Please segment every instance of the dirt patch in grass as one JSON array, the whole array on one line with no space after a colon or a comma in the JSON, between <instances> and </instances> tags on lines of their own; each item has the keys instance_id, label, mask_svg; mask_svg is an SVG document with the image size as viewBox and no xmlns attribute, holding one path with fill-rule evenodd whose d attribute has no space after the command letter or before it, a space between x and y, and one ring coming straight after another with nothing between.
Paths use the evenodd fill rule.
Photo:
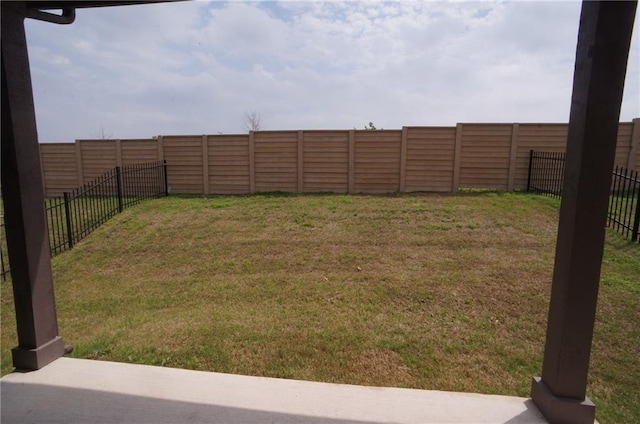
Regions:
<instances>
[{"instance_id":1,"label":"dirt patch in grass","mask_svg":"<svg viewBox=\"0 0 640 424\"><path fill-rule=\"evenodd\" d=\"M353 380L358 384L366 385L411 387L415 385L415 379L411 374L411 369L405 365L403 360L399 353L389 349L367 349L363 351L349 364L347 373L352 375Z\"/></svg>"}]
</instances>

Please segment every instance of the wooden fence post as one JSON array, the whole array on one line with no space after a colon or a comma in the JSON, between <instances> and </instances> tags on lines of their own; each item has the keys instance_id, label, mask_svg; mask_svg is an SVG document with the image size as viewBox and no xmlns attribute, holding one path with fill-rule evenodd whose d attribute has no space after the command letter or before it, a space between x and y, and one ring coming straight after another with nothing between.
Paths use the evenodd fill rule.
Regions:
<instances>
[{"instance_id":1,"label":"wooden fence post","mask_svg":"<svg viewBox=\"0 0 640 424\"><path fill-rule=\"evenodd\" d=\"M302 193L304 189L304 138L303 131L298 131L297 136L297 192Z\"/></svg>"},{"instance_id":2,"label":"wooden fence post","mask_svg":"<svg viewBox=\"0 0 640 424\"><path fill-rule=\"evenodd\" d=\"M399 191L404 192L406 188L406 176L407 154L408 132L408 127L403 126L402 130L401 141L401 149L400 166Z\"/></svg>"},{"instance_id":3,"label":"wooden fence post","mask_svg":"<svg viewBox=\"0 0 640 424\"><path fill-rule=\"evenodd\" d=\"M462 136L463 124L459 122L456 126L456 134L454 156L453 182L452 187L452 191L456 193L459 189L460 183L461 154L462 152Z\"/></svg>"},{"instance_id":4,"label":"wooden fence post","mask_svg":"<svg viewBox=\"0 0 640 424\"><path fill-rule=\"evenodd\" d=\"M638 149L640 149L640 118L634 118L633 121L633 128L631 142L631 147L628 158L627 163L627 169L631 170L635 170L636 166L638 166L637 159L638 153Z\"/></svg>"},{"instance_id":5,"label":"wooden fence post","mask_svg":"<svg viewBox=\"0 0 640 424\"><path fill-rule=\"evenodd\" d=\"M348 143L349 144L348 149L348 193L353 193L355 186L355 130L349 130Z\"/></svg>"},{"instance_id":6,"label":"wooden fence post","mask_svg":"<svg viewBox=\"0 0 640 424\"><path fill-rule=\"evenodd\" d=\"M84 184L83 170L83 164L81 146L81 141L79 140L75 140L75 145L76 163L78 186L80 186Z\"/></svg>"},{"instance_id":7,"label":"wooden fence post","mask_svg":"<svg viewBox=\"0 0 640 424\"><path fill-rule=\"evenodd\" d=\"M38 153L40 160L41 167L40 171L43 185L44 197L48 197L48 182L46 178L45 179L44 166L44 162L42 154L41 144L39 142L38 147Z\"/></svg>"},{"instance_id":8,"label":"wooden fence post","mask_svg":"<svg viewBox=\"0 0 640 424\"><path fill-rule=\"evenodd\" d=\"M160 134L157 138L158 160L161 161L165 160L164 155L164 147L163 136L161 135Z\"/></svg>"},{"instance_id":9,"label":"wooden fence post","mask_svg":"<svg viewBox=\"0 0 640 424\"><path fill-rule=\"evenodd\" d=\"M254 135L254 131L249 131L249 163L250 185L250 193L252 194L256 193L255 162L255 156Z\"/></svg>"},{"instance_id":10,"label":"wooden fence post","mask_svg":"<svg viewBox=\"0 0 640 424\"><path fill-rule=\"evenodd\" d=\"M517 146L518 142L519 124L514 122L512 129L512 133L510 151L509 167L508 176L507 187L507 191L513 191L515 187L515 176L517 157Z\"/></svg>"},{"instance_id":11,"label":"wooden fence post","mask_svg":"<svg viewBox=\"0 0 640 424\"><path fill-rule=\"evenodd\" d=\"M202 160L203 182L203 195L210 195L209 180L209 169L208 146L208 135L202 135Z\"/></svg>"}]
</instances>

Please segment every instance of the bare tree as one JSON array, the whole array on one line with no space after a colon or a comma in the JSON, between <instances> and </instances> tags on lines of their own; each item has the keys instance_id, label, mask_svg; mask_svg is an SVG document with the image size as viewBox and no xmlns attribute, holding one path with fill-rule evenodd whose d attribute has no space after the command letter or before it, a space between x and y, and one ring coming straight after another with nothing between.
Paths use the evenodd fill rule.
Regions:
<instances>
[{"instance_id":1,"label":"bare tree","mask_svg":"<svg viewBox=\"0 0 640 424\"><path fill-rule=\"evenodd\" d=\"M113 135L113 133L105 133L105 131L102 125L101 124L100 129L97 133L96 131L96 139L107 140L108 140L112 139Z\"/></svg>"},{"instance_id":2,"label":"bare tree","mask_svg":"<svg viewBox=\"0 0 640 424\"><path fill-rule=\"evenodd\" d=\"M263 126L262 121L260 114L254 111L245 113L244 122L244 129L248 132L253 131L257 131L261 130Z\"/></svg>"}]
</instances>

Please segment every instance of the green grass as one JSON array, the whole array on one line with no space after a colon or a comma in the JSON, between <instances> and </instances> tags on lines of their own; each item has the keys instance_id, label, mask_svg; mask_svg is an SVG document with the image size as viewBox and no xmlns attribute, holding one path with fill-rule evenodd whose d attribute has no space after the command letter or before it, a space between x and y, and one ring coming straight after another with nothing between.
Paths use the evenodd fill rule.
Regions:
<instances>
[{"instance_id":1,"label":"green grass","mask_svg":"<svg viewBox=\"0 0 640 424\"><path fill-rule=\"evenodd\" d=\"M146 202L119 214L69 251L52 259L61 334L75 349L71 356L243 374L345 383L529 396L531 376L540 374L554 254L559 201L525 194L469 193L461 196L439 195L359 196L325 195L269 195L203 198L174 196ZM640 281L640 248L608 231L604 259L588 394L597 404L597 416L601 423L632 422L640 416ZM10 283L2 283L2 374L12 371L9 349L16 345Z\"/></svg>"}]
</instances>

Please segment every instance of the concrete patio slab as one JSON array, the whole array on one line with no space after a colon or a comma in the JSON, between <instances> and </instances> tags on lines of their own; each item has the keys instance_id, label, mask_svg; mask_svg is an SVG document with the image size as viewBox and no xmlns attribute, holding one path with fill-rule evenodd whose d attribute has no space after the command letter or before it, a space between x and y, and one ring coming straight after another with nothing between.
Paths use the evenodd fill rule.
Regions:
<instances>
[{"instance_id":1,"label":"concrete patio slab","mask_svg":"<svg viewBox=\"0 0 640 424\"><path fill-rule=\"evenodd\" d=\"M37 372L8 374L0 380L2 423L281 423L510 423L547 423L530 399L502 396L406 389L357 386L193 371L160 367L66 358L61 358Z\"/></svg>"}]
</instances>

